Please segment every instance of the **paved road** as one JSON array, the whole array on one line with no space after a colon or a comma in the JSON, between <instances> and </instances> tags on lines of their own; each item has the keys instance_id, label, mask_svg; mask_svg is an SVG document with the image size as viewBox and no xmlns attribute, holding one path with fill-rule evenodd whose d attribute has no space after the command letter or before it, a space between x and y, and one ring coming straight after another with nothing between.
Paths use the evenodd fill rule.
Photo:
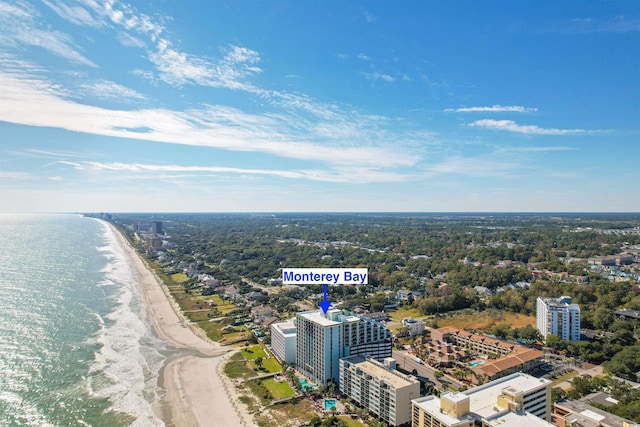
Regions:
<instances>
[{"instance_id":1,"label":"paved road","mask_svg":"<svg viewBox=\"0 0 640 427\"><path fill-rule=\"evenodd\" d=\"M436 378L434 374L435 370L431 367L417 362L415 361L416 357L404 351L392 350L392 357L397 361L398 367L406 371L411 372L415 369L420 377L423 377L434 383L438 389L443 389L442 382ZM463 386L463 384L453 378L447 377L443 379L458 388Z\"/></svg>"}]
</instances>

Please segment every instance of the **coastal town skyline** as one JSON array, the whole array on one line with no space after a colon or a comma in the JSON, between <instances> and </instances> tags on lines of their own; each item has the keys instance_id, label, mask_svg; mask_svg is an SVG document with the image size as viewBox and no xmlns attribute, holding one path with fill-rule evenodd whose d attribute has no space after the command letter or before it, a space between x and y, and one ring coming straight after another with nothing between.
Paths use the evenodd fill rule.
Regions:
<instances>
[{"instance_id":1,"label":"coastal town skyline","mask_svg":"<svg viewBox=\"0 0 640 427\"><path fill-rule=\"evenodd\" d=\"M0 74L3 89L0 93L0 212L402 212L640 212L638 178L640 97L639 12L636 2L595 3L589 2L462 3L304 2L236 2L158 3L49 0L0 3Z\"/></svg>"}]
</instances>

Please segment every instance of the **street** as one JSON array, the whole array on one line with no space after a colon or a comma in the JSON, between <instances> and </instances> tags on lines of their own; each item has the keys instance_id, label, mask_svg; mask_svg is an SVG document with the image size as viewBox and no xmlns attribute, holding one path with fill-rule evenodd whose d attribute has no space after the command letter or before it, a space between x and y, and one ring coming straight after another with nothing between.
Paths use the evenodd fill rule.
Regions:
<instances>
[{"instance_id":1,"label":"street","mask_svg":"<svg viewBox=\"0 0 640 427\"><path fill-rule=\"evenodd\" d=\"M434 374L435 369L427 365L415 362L416 357L404 351L394 350L392 352L392 357L396 360L398 367L410 373L415 369L420 377L422 377L434 383L437 388L441 390L443 389L442 381L438 380ZM451 383L454 387L459 388L463 386L463 384L457 380L449 376L440 378L446 382Z\"/></svg>"}]
</instances>

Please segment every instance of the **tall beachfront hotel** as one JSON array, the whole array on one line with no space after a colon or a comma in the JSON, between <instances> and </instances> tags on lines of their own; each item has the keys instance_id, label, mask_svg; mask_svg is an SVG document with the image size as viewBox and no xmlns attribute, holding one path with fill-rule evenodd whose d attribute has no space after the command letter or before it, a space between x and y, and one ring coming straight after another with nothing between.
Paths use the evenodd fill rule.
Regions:
<instances>
[{"instance_id":1,"label":"tall beachfront hotel","mask_svg":"<svg viewBox=\"0 0 640 427\"><path fill-rule=\"evenodd\" d=\"M339 384L340 372L339 358L354 356L368 357L381 361L392 356L392 333L382 324L372 320L355 316L337 309L330 309L325 315L321 310L317 310L297 313L294 320L296 327L296 369L314 382L325 384L330 381Z\"/></svg>"},{"instance_id":2,"label":"tall beachfront hotel","mask_svg":"<svg viewBox=\"0 0 640 427\"><path fill-rule=\"evenodd\" d=\"M572 304L572 297L564 296L557 298L549 298L537 297L537 310L536 314L537 328L545 340L549 334L557 335L563 340L576 341L580 341L580 307L576 304Z\"/></svg>"}]
</instances>

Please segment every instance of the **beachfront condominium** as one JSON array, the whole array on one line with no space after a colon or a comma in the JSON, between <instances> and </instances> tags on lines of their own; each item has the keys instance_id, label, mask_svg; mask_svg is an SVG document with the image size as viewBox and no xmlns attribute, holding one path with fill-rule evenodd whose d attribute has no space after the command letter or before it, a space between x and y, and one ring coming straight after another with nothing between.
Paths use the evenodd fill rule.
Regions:
<instances>
[{"instance_id":1,"label":"beachfront condominium","mask_svg":"<svg viewBox=\"0 0 640 427\"><path fill-rule=\"evenodd\" d=\"M271 340L272 350L276 357L289 364L295 364L296 358L296 327L292 320L280 323L275 323L271 325Z\"/></svg>"},{"instance_id":2,"label":"beachfront condominium","mask_svg":"<svg viewBox=\"0 0 640 427\"><path fill-rule=\"evenodd\" d=\"M419 397L420 386L419 381L412 377L401 373L395 370L395 360L388 358L384 364L372 359L366 359L361 356L352 356L352 357L340 359L340 390L351 398L358 404L364 407L381 419L392 426L397 426L411 422L411 401Z\"/></svg>"},{"instance_id":3,"label":"beachfront condominium","mask_svg":"<svg viewBox=\"0 0 640 427\"><path fill-rule=\"evenodd\" d=\"M572 297L564 296L557 298L549 298L537 297L537 310L536 314L537 328L545 339L551 334L559 336L562 340L575 341L580 341L580 307L576 304L572 304Z\"/></svg>"},{"instance_id":4,"label":"beachfront condominium","mask_svg":"<svg viewBox=\"0 0 640 427\"><path fill-rule=\"evenodd\" d=\"M322 310L317 310L297 313L294 320L296 327L296 369L311 380L317 383L326 384L329 380L339 384L339 359L344 357L355 356L371 357L379 361L391 356L392 340L392 333L381 323L365 318L355 316L337 309L330 309L325 315Z\"/></svg>"},{"instance_id":5,"label":"beachfront condominium","mask_svg":"<svg viewBox=\"0 0 640 427\"><path fill-rule=\"evenodd\" d=\"M412 427L471 427L475 426L490 427L504 426L533 427L551 427L550 421L551 405L551 381L544 379L539 379L523 373L516 373L488 383L479 387L461 392L453 392L444 393L439 397L429 396L412 400Z\"/></svg>"}]
</instances>

